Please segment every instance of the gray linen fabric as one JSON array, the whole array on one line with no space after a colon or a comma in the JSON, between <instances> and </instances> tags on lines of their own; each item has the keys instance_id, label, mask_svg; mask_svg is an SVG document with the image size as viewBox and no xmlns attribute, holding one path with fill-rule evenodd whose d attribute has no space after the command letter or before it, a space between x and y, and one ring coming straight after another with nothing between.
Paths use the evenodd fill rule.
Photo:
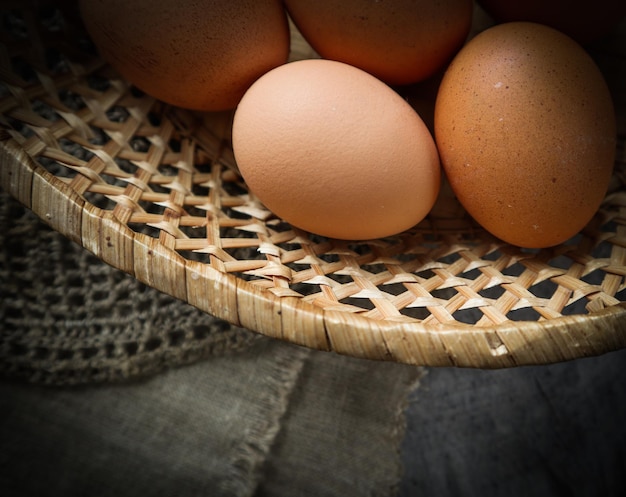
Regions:
<instances>
[{"instance_id":1,"label":"gray linen fabric","mask_svg":"<svg viewBox=\"0 0 626 497\"><path fill-rule=\"evenodd\" d=\"M4 495L60 496L194 496L203 495L232 496L251 495L260 476L259 471L269 451L287 405L286 397L298 373L298 364L303 356L269 341L258 341L245 352L212 358L209 364L197 364L133 382L57 389L6 382L0 383L0 396L4 399L0 414L0 432L5 460L0 480Z\"/></svg>"},{"instance_id":2,"label":"gray linen fabric","mask_svg":"<svg viewBox=\"0 0 626 497\"><path fill-rule=\"evenodd\" d=\"M327 497L336 495L351 496L386 496L403 478L403 468L399 465L394 467L388 463L396 459L396 447L400 446L405 430L405 413L407 394L407 380L414 381L417 370L409 367L404 378L396 372L399 365L390 363L378 364L356 359L337 361L332 356L314 353L305 364L299 379L300 384L294 391L282 430L278 435L266 469L267 478L260 485L257 497L268 497L281 495ZM335 387L336 378L342 378L346 388L340 390ZM324 418L324 413L336 413L333 417ZM321 486L314 482L324 482Z\"/></svg>"},{"instance_id":3,"label":"gray linen fabric","mask_svg":"<svg viewBox=\"0 0 626 497\"><path fill-rule=\"evenodd\" d=\"M430 368L420 382L420 388L411 393L407 414L407 429L402 446L405 470L398 497L428 496L445 497L623 497L626 493L626 349L601 356L554 364L489 371L448 368Z\"/></svg>"}]
</instances>

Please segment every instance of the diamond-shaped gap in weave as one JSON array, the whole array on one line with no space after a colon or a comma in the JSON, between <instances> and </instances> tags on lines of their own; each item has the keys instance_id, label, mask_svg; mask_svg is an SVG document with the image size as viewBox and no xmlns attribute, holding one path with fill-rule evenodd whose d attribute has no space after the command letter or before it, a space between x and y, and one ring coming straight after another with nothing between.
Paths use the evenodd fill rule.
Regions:
<instances>
[{"instance_id":1,"label":"diamond-shaped gap in weave","mask_svg":"<svg viewBox=\"0 0 626 497\"><path fill-rule=\"evenodd\" d=\"M170 107L145 95L124 81L96 57L87 39L74 37L75 46L60 41L49 25L56 14L49 12L38 20L15 12L12 18L14 36L3 41L4 58L11 64L0 87L0 124L33 159L96 207L109 211L132 230L155 238L185 258L200 261L221 272L235 275L277 296L294 296L322 308L361 314L375 320L417 320L427 324L460 322L479 326L495 324L533 315L538 321L597 310L623 300L625 292L626 260L626 194L624 190L626 171L622 138L610 191L601 211L582 234L560 246L540 251L521 250L495 240L464 216L451 218L431 216L412 230L384 240L353 242L326 239L306 233L277 219L251 194L237 172L229 142L230 114L203 115ZM27 43L33 36L54 40L45 52L29 49Z\"/></svg>"}]
</instances>

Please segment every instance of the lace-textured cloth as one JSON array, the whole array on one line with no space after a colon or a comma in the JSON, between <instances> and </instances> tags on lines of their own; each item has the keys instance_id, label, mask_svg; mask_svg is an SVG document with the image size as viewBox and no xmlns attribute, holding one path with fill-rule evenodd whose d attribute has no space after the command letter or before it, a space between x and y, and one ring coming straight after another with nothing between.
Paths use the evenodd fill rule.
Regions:
<instances>
[{"instance_id":1,"label":"lace-textured cloth","mask_svg":"<svg viewBox=\"0 0 626 497\"><path fill-rule=\"evenodd\" d=\"M230 325L152 289L103 263L80 246L47 228L32 213L4 194L0 196L0 277L2 281L0 307L2 330L0 337L1 356L0 371L42 383L60 384L118 380L156 372L165 367L181 365L215 354L227 353L249 345L260 337L256 334Z\"/></svg>"}]
</instances>

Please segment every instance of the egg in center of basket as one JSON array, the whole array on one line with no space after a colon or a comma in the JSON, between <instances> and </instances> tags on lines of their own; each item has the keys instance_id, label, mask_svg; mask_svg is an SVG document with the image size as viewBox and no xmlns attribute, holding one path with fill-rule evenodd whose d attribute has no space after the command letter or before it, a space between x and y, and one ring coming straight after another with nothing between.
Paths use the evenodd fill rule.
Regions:
<instances>
[{"instance_id":1,"label":"egg in center of basket","mask_svg":"<svg viewBox=\"0 0 626 497\"><path fill-rule=\"evenodd\" d=\"M275 214L296 227L327 237L345 239L371 239L393 235L412 227L426 216L434 204L440 188L440 163L432 135L420 117L406 101L380 80L353 66L335 61L314 59L289 63L272 70L256 81L245 94L235 112L233 127L233 149L239 169L250 190Z\"/></svg>"}]
</instances>

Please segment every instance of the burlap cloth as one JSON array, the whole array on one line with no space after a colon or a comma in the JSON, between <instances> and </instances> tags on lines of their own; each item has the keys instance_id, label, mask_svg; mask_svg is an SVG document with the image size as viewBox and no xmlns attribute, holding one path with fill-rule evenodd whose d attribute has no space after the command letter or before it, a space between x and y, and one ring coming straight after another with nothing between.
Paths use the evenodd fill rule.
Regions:
<instances>
[{"instance_id":1,"label":"burlap cloth","mask_svg":"<svg viewBox=\"0 0 626 497\"><path fill-rule=\"evenodd\" d=\"M4 496L248 496L393 496L403 473L399 452L405 425L404 412L408 395L416 386L422 370L397 364L366 361L305 349L235 328L172 298L159 293L97 260L93 255L48 228L14 200L0 194L0 429L0 494Z\"/></svg>"}]
</instances>

